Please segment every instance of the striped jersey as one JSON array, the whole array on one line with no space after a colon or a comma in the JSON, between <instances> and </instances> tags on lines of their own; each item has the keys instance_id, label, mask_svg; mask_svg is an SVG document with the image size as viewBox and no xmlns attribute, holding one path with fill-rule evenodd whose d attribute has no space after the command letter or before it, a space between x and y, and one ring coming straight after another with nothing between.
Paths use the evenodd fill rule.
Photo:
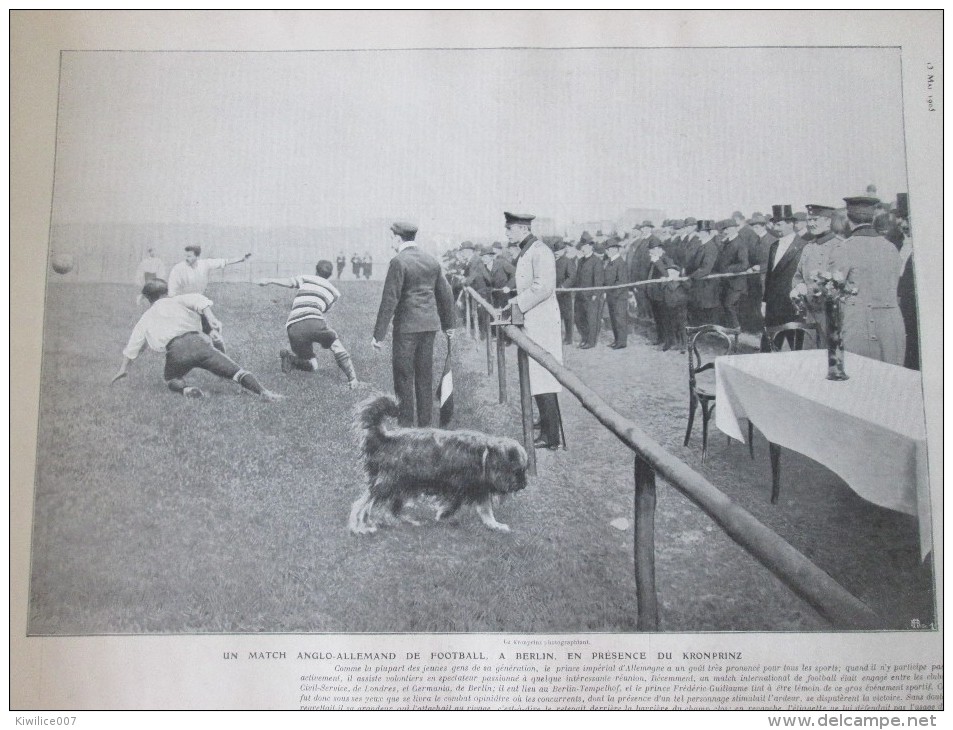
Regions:
<instances>
[{"instance_id":1,"label":"striped jersey","mask_svg":"<svg viewBox=\"0 0 953 730\"><path fill-rule=\"evenodd\" d=\"M311 318L324 319L325 314L340 296L339 291L325 278L315 275L301 275L291 279L298 291L295 297L286 323L286 327L296 322Z\"/></svg>"}]
</instances>

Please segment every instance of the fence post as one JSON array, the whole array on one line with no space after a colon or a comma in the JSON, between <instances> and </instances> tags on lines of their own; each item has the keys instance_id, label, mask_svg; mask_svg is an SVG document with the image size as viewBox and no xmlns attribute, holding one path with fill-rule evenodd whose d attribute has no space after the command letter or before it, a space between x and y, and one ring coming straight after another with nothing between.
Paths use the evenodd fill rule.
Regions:
<instances>
[{"instance_id":1,"label":"fence post","mask_svg":"<svg viewBox=\"0 0 953 730\"><path fill-rule=\"evenodd\" d=\"M658 627L658 610L655 580L655 562L654 522L656 499L656 477L654 469L636 453L635 457L634 474L635 487L634 496L634 516L635 520L634 551L638 614L637 627L639 631L656 631Z\"/></svg>"},{"instance_id":2,"label":"fence post","mask_svg":"<svg viewBox=\"0 0 953 730\"><path fill-rule=\"evenodd\" d=\"M520 388L521 411L524 443L528 458L528 474L536 476L536 459L533 430L533 414L532 399L529 375L529 358L525 351L518 347L517 351Z\"/></svg>"},{"instance_id":3,"label":"fence post","mask_svg":"<svg viewBox=\"0 0 953 730\"><path fill-rule=\"evenodd\" d=\"M507 392L505 363L506 341L506 334L501 326L496 327L497 364L499 391L499 404L507 403Z\"/></svg>"},{"instance_id":4,"label":"fence post","mask_svg":"<svg viewBox=\"0 0 953 730\"><path fill-rule=\"evenodd\" d=\"M486 352L487 374L488 376L493 374L493 356L492 347L493 332L494 328L490 326L490 313L481 308L481 311L485 317L486 325Z\"/></svg>"},{"instance_id":5,"label":"fence post","mask_svg":"<svg viewBox=\"0 0 953 730\"><path fill-rule=\"evenodd\" d=\"M467 334L472 338L473 334L471 324L471 299L470 294L465 288L464 290L466 329Z\"/></svg>"}]
</instances>

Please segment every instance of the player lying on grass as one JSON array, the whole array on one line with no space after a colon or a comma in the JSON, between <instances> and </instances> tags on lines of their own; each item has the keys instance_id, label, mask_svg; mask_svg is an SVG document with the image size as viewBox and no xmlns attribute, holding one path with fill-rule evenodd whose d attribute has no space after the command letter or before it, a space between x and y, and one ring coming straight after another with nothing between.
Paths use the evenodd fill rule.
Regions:
<instances>
[{"instance_id":1,"label":"player lying on grass","mask_svg":"<svg viewBox=\"0 0 953 730\"><path fill-rule=\"evenodd\" d=\"M286 328L291 350L283 349L279 352L283 372L288 373L294 368L310 372L317 370L318 365L313 346L316 343L331 351L338 365L348 379L348 385L352 390L360 385L349 353L340 340L336 332L328 326L324 316L341 295L329 280L334 270L332 261L322 260L317 263L314 275L303 275L287 278L265 278L257 282L261 287L272 284L297 290L286 324Z\"/></svg>"},{"instance_id":2,"label":"player lying on grass","mask_svg":"<svg viewBox=\"0 0 953 730\"><path fill-rule=\"evenodd\" d=\"M151 305L138 321L123 352L124 359L118 372L112 379L113 383L125 377L130 363L134 361L147 344L153 351L166 353L164 377L170 390L192 398L203 397L203 393L199 388L186 385L182 378L194 368L204 369L223 378L232 379L246 389L268 401L280 400L282 396L263 388L255 376L242 368L226 355L215 348L210 337L202 333L202 317L207 320L213 331L220 331L222 325L211 309L212 302L203 295L193 293L169 298L167 283L159 279L145 282L141 293Z\"/></svg>"}]
</instances>

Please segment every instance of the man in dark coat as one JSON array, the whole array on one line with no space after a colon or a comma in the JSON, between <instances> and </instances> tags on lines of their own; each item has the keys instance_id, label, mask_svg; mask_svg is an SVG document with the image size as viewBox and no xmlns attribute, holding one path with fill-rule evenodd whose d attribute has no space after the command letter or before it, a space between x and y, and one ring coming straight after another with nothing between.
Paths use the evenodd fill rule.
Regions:
<instances>
[{"instance_id":1,"label":"man in dark coat","mask_svg":"<svg viewBox=\"0 0 953 730\"><path fill-rule=\"evenodd\" d=\"M627 307L628 289L621 288L606 292L606 304L608 308L614 339L610 345L611 349L624 349L627 345L628 323ZM608 239L605 246L608 259L604 271L604 286L610 286L619 285L628 283L627 267L620 255L621 243L619 239L613 236Z\"/></svg>"},{"instance_id":2,"label":"man in dark coat","mask_svg":"<svg viewBox=\"0 0 953 730\"><path fill-rule=\"evenodd\" d=\"M576 294L575 323L582 337L579 349L589 349L595 346L599 332L599 314L601 294L597 292L581 292ZM604 275L602 259L603 251L596 251L593 240L589 237L580 241L582 257L578 260L574 288L598 287L603 285Z\"/></svg>"},{"instance_id":3,"label":"man in dark coat","mask_svg":"<svg viewBox=\"0 0 953 730\"><path fill-rule=\"evenodd\" d=\"M641 287L645 295L649 310L655 325L656 336L654 346L663 346L665 338L665 328L666 320L663 306L664 292L662 285L658 284L649 284ZM662 238L665 224L648 236L645 242L645 256L647 260L642 280L653 278L652 263L649 253L656 248L664 248Z\"/></svg>"},{"instance_id":4,"label":"man in dark coat","mask_svg":"<svg viewBox=\"0 0 953 730\"><path fill-rule=\"evenodd\" d=\"M699 245L695 248L685 266L685 274L691 279L690 302L693 323L696 325L716 323L719 304L719 281L704 279L713 273L721 246L715 237L714 222L706 220L702 222L698 237Z\"/></svg>"},{"instance_id":5,"label":"man in dark coat","mask_svg":"<svg viewBox=\"0 0 953 730\"><path fill-rule=\"evenodd\" d=\"M576 275L576 261L569 252L576 250L560 240L554 246L556 274L556 288L561 289L572 288ZM561 293L557 292L556 297L559 308L563 332L563 344L572 344L573 322L572 294L565 292Z\"/></svg>"},{"instance_id":6,"label":"man in dark coat","mask_svg":"<svg viewBox=\"0 0 953 730\"><path fill-rule=\"evenodd\" d=\"M491 303L497 308L501 308L507 304L511 295L515 293L515 265L504 255L502 243L496 242L491 246L494 256L490 270L490 282L493 290ZM506 288L510 291L502 291Z\"/></svg>"},{"instance_id":7,"label":"man in dark coat","mask_svg":"<svg viewBox=\"0 0 953 730\"><path fill-rule=\"evenodd\" d=\"M649 239L652 229L651 221L644 221L642 225L635 227L636 234L627 252L626 257L630 282L642 281L648 279L651 263L649 259L648 248ZM643 287L636 287L634 291L639 317L648 319L650 313L649 302Z\"/></svg>"},{"instance_id":8,"label":"man in dark coat","mask_svg":"<svg viewBox=\"0 0 953 730\"><path fill-rule=\"evenodd\" d=\"M415 403L417 425L423 427L431 426L433 402L433 350L436 331L441 328L451 338L455 324L454 305L451 289L436 259L416 247L415 240L417 225L399 222L391 226L396 254L390 261L375 326L372 344L378 351L393 319L392 363L394 386L399 406L398 424L409 428L414 425Z\"/></svg>"},{"instance_id":9,"label":"man in dark coat","mask_svg":"<svg viewBox=\"0 0 953 730\"><path fill-rule=\"evenodd\" d=\"M739 273L746 272L749 267L747 246L741 241L737 221L733 219L728 219L723 222L725 240L721 248L715 267L715 273ZM722 303L725 314L725 323L728 327L735 328L740 327L738 309L741 301L747 292L747 277L738 276L722 280Z\"/></svg>"},{"instance_id":10,"label":"man in dark coat","mask_svg":"<svg viewBox=\"0 0 953 730\"><path fill-rule=\"evenodd\" d=\"M758 239L753 248L749 248L749 271L757 272L761 275L749 277L748 283L749 293L748 300L750 306L747 310L752 322L757 322L759 330L763 325L760 307L763 297L763 283L767 266L767 259L771 246L778 238L768 230L768 219L759 212L755 212L749 220L749 224Z\"/></svg>"},{"instance_id":11,"label":"man in dark coat","mask_svg":"<svg viewBox=\"0 0 953 730\"><path fill-rule=\"evenodd\" d=\"M764 283L762 314L765 327L777 326L792 321L801 321L790 296L794 275L798 268L801 254L806 242L797 236L794 229L794 216L789 205L775 206L773 221L782 238L773 243L769 251ZM761 350L767 353L770 349L766 336L762 336ZM787 338L790 345L798 345L792 333L787 333L793 336Z\"/></svg>"}]
</instances>

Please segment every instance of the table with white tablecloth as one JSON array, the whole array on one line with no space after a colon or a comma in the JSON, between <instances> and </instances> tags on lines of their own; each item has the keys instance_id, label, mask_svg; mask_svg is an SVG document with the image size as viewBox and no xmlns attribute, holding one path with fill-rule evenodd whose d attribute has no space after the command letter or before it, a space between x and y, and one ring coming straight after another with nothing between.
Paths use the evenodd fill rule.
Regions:
<instances>
[{"instance_id":1,"label":"table with white tablecloth","mask_svg":"<svg viewBox=\"0 0 953 730\"><path fill-rule=\"evenodd\" d=\"M918 518L922 556L932 551L932 528L921 373L847 352L844 366L850 379L842 381L827 380L827 350L808 350L789 352L726 356L715 359L716 385L716 425L723 433L744 443L747 421L753 423L771 444L797 451L828 467L865 500Z\"/></svg>"}]
</instances>

